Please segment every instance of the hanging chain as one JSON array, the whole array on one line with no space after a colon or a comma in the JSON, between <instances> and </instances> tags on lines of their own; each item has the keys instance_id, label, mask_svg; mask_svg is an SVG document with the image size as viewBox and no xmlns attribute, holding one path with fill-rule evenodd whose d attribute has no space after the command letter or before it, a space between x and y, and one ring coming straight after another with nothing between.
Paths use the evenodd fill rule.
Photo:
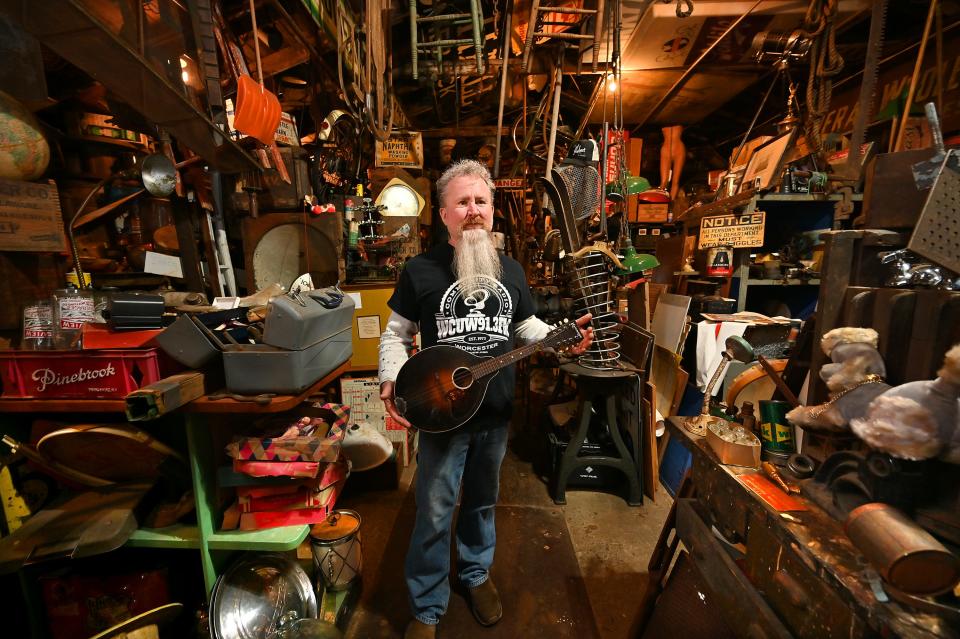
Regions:
<instances>
[{"instance_id":1,"label":"hanging chain","mask_svg":"<svg viewBox=\"0 0 960 639\"><path fill-rule=\"evenodd\" d=\"M807 142L818 156L822 151L822 130L823 120L830 106L833 82L833 78L839 74L844 66L844 60L836 48L835 35L835 24L838 8L838 0L814 0L809 6L803 25L806 36L813 39L810 54L810 70L806 93L807 116L805 122Z\"/></svg>"}]
</instances>

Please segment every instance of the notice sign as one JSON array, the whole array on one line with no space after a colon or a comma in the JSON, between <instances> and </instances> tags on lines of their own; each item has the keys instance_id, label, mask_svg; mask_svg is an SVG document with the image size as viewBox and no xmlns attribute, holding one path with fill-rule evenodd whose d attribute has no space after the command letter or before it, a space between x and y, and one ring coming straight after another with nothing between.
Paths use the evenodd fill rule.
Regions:
<instances>
[{"instance_id":1,"label":"notice sign","mask_svg":"<svg viewBox=\"0 0 960 639\"><path fill-rule=\"evenodd\" d=\"M423 168L423 149L422 134L418 132L395 132L385 141L376 140L376 167L390 167Z\"/></svg>"},{"instance_id":2,"label":"notice sign","mask_svg":"<svg viewBox=\"0 0 960 639\"><path fill-rule=\"evenodd\" d=\"M765 223L765 211L755 211L751 213L711 216L702 218L700 228L698 248L702 249L719 246L731 246L736 248L763 246Z\"/></svg>"}]
</instances>

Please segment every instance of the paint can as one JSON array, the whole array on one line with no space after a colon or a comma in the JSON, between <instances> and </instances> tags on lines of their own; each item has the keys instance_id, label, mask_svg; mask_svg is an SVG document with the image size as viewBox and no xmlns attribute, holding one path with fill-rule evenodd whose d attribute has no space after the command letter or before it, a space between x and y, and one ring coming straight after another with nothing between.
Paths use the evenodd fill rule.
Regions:
<instances>
[{"instance_id":1,"label":"paint can","mask_svg":"<svg viewBox=\"0 0 960 639\"><path fill-rule=\"evenodd\" d=\"M732 274L733 250L732 246L719 246L710 248L707 253L706 270L706 275L711 276L727 276Z\"/></svg>"},{"instance_id":2,"label":"paint can","mask_svg":"<svg viewBox=\"0 0 960 639\"><path fill-rule=\"evenodd\" d=\"M763 451L768 452L775 456L784 456L784 464L787 458L796 451L793 433L793 427L786 418L786 414L791 408L790 402L771 400L759 400L761 443Z\"/></svg>"},{"instance_id":3,"label":"paint can","mask_svg":"<svg viewBox=\"0 0 960 639\"><path fill-rule=\"evenodd\" d=\"M356 511L345 509L339 509L333 511L324 521L312 526L310 534L311 540L311 548L318 581L318 590L324 589L334 591L346 590L360 577L362 565L362 553L359 532L361 518Z\"/></svg>"}]
</instances>

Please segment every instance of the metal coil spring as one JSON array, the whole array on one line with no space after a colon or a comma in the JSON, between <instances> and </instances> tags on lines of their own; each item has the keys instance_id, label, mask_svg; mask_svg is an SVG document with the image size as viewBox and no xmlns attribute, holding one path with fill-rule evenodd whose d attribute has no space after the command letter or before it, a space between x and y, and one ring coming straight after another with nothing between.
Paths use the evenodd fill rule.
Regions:
<instances>
[{"instance_id":1,"label":"metal coil spring","mask_svg":"<svg viewBox=\"0 0 960 639\"><path fill-rule=\"evenodd\" d=\"M591 326L594 330L593 342L586 352L580 356L578 363L586 368L601 369L619 368L620 353L619 332L616 328L619 323L612 301L606 257L602 252L592 251L570 262L573 289L577 294L585 312L592 313Z\"/></svg>"}]
</instances>

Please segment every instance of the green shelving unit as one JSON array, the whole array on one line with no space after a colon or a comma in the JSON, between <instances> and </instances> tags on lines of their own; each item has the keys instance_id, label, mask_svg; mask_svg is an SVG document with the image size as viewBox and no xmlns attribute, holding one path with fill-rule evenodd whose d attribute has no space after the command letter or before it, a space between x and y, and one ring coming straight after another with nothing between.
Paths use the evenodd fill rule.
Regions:
<instances>
[{"instance_id":1,"label":"green shelving unit","mask_svg":"<svg viewBox=\"0 0 960 639\"><path fill-rule=\"evenodd\" d=\"M213 414L277 414L296 408L309 396L334 381L350 367L347 361L300 394L278 396L265 406L225 399L214 402L201 398L179 409L184 417L197 524L176 524L160 529L141 528L133 532L125 543L126 547L199 551L205 589L208 597L215 583L235 552L282 552L295 550L309 535L309 525L287 526L255 531L220 531L221 509L216 478L216 462L224 455L222 451L214 450L208 417ZM73 400L1 399L0 411L15 413L124 413L125 400ZM337 609L343 602L342 597L334 597L329 601Z\"/></svg>"}]
</instances>

